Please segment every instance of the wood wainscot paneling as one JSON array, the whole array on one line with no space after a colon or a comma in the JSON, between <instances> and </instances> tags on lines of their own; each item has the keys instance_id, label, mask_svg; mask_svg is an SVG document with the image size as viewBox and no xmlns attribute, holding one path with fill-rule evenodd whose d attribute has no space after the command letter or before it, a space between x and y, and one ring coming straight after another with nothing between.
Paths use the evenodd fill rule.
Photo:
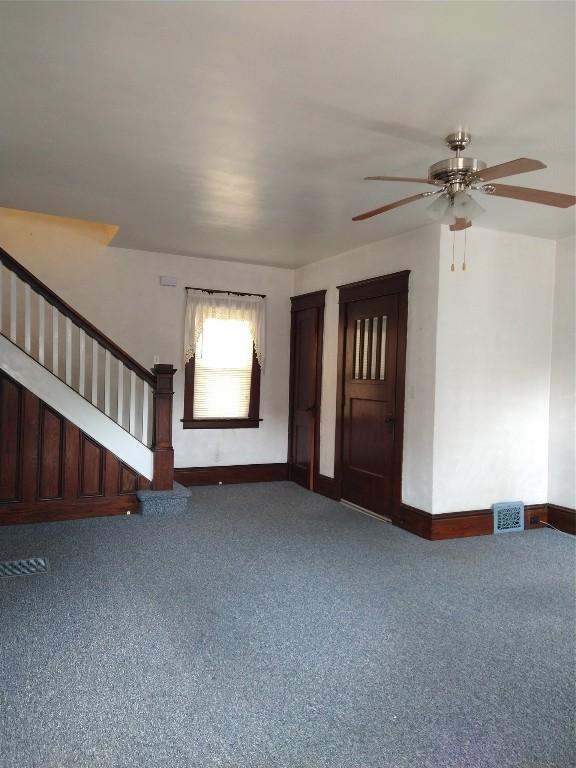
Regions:
<instances>
[{"instance_id":1,"label":"wood wainscot paneling","mask_svg":"<svg viewBox=\"0 0 576 768\"><path fill-rule=\"evenodd\" d=\"M85 435L81 433L80 440L80 491L79 495L83 497L103 496L104 454L104 448Z\"/></svg>"},{"instance_id":2,"label":"wood wainscot paneling","mask_svg":"<svg viewBox=\"0 0 576 768\"><path fill-rule=\"evenodd\" d=\"M43 403L40 403L39 424L40 422L38 453L39 458L38 495L39 499L63 499L64 451L64 418Z\"/></svg>"},{"instance_id":3,"label":"wood wainscot paneling","mask_svg":"<svg viewBox=\"0 0 576 768\"><path fill-rule=\"evenodd\" d=\"M116 515L139 511L139 503L134 491L150 488L150 481L143 477L61 415L3 372L0 372L0 525L42 522L97 516Z\"/></svg>"},{"instance_id":4,"label":"wood wainscot paneling","mask_svg":"<svg viewBox=\"0 0 576 768\"><path fill-rule=\"evenodd\" d=\"M232 466L176 468L174 472L175 481L185 486L226 484L259 482L280 481L288 479L288 465L284 463L273 463L269 464L236 465Z\"/></svg>"},{"instance_id":5,"label":"wood wainscot paneling","mask_svg":"<svg viewBox=\"0 0 576 768\"><path fill-rule=\"evenodd\" d=\"M23 406L23 395L21 387L9 378L2 376L0 380L0 503L4 503L17 500L21 495L21 464L20 459L22 451L20 426Z\"/></svg>"}]
</instances>

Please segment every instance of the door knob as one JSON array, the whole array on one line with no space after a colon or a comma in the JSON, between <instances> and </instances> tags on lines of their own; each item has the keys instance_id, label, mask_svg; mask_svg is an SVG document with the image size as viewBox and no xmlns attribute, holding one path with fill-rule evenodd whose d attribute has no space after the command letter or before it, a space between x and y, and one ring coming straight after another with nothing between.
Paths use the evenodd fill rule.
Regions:
<instances>
[{"instance_id":1,"label":"door knob","mask_svg":"<svg viewBox=\"0 0 576 768\"><path fill-rule=\"evenodd\" d=\"M397 419L396 417L386 417L385 419L385 423L396 423Z\"/></svg>"},{"instance_id":2,"label":"door knob","mask_svg":"<svg viewBox=\"0 0 576 768\"><path fill-rule=\"evenodd\" d=\"M307 408L306 409L307 412L315 412L316 410L316 404L313 404Z\"/></svg>"}]
</instances>

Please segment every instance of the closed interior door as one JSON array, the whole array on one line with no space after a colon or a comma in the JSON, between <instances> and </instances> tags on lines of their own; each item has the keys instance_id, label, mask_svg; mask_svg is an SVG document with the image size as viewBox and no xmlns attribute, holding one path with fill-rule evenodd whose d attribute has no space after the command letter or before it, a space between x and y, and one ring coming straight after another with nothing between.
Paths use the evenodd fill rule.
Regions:
<instances>
[{"instance_id":1,"label":"closed interior door","mask_svg":"<svg viewBox=\"0 0 576 768\"><path fill-rule=\"evenodd\" d=\"M321 295L322 306L314 306L298 309L297 300L305 297L295 297L292 310L291 367L291 412L289 440L290 444L290 478L308 489L314 489L318 460L319 410L318 406L320 381L322 321L324 308L323 304L324 296L323 291Z\"/></svg>"},{"instance_id":2,"label":"closed interior door","mask_svg":"<svg viewBox=\"0 0 576 768\"><path fill-rule=\"evenodd\" d=\"M366 509L385 515L391 515L394 474L394 449L396 418L396 401L399 298L397 294L347 303L346 314L344 376L343 389L341 489L342 498Z\"/></svg>"}]
</instances>

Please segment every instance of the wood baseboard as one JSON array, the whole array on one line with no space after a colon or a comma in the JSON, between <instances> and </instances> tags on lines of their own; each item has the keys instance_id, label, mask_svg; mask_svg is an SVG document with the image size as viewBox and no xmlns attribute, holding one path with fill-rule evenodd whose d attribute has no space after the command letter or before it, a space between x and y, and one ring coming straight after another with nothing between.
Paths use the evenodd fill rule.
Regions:
<instances>
[{"instance_id":1,"label":"wood baseboard","mask_svg":"<svg viewBox=\"0 0 576 768\"><path fill-rule=\"evenodd\" d=\"M185 486L226 484L260 482L280 481L288 479L288 465L284 463L272 463L268 464L235 465L231 466L177 468L173 471L175 481Z\"/></svg>"},{"instance_id":2,"label":"wood baseboard","mask_svg":"<svg viewBox=\"0 0 576 768\"><path fill-rule=\"evenodd\" d=\"M320 494L337 501L339 498L336 487L336 480L333 478L319 474L318 476L315 491Z\"/></svg>"},{"instance_id":3,"label":"wood baseboard","mask_svg":"<svg viewBox=\"0 0 576 768\"><path fill-rule=\"evenodd\" d=\"M431 539L431 514L417 508L405 504L401 504L399 514L393 520L393 524L401 528L424 538Z\"/></svg>"},{"instance_id":4,"label":"wood baseboard","mask_svg":"<svg viewBox=\"0 0 576 768\"><path fill-rule=\"evenodd\" d=\"M488 509L442 514L432 514L402 503L398 517L394 520L394 524L408 531L430 540L440 540L483 535L489 535L493 533L493 511ZM525 529L544 527L541 523L548 522L550 504L526 505L525 510ZM562 521L563 525L568 525L570 519L564 511ZM531 524L530 519L536 516L542 522ZM576 522L576 515L572 521Z\"/></svg>"},{"instance_id":5,"label":"wood baseboard","mask_svg":"<svg viewBox=\"0 0 576 768\"><path fill-rule=\"evenodd\" d=\"M546 522L558 529L571 534L576 535L576 509L569 508L554 504L547 504L547 518Z\"/></svg>"},{"instance_id":6,"label":"wood baseboard","mask_svg":"<svg viewBox=\"0 0 576 768\"><path fill-rule=\"evenodd\" d=\"M129 510L131 514L139 512L140 505L136 495L131 493L118 497L104 497L89 499L61 500L48 500L32 504L20 503L14 503L0 506L0 525L16 525L32 523L60 521L93 517L120 515L125 515Z\"/></svg>"}]
</instances>

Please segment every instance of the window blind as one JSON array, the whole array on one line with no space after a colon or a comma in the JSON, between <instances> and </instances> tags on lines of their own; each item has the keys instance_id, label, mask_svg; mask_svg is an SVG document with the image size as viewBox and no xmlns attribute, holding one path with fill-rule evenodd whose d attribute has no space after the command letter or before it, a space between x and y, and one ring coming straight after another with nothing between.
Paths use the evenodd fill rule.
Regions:
<instances>
[{"instance_id":1,"label":"window blind","mask_svg":"<svg viewBox=\"0 0 576 768\"><path fill-rule=\"evenodd\" d=\"M196 349L194 375L194 399L193 408L194 418L247 418L249 414L251 381L253 357L253 340L248 322L239 320L205 319Z\"/></svg>"}]
</instances>

